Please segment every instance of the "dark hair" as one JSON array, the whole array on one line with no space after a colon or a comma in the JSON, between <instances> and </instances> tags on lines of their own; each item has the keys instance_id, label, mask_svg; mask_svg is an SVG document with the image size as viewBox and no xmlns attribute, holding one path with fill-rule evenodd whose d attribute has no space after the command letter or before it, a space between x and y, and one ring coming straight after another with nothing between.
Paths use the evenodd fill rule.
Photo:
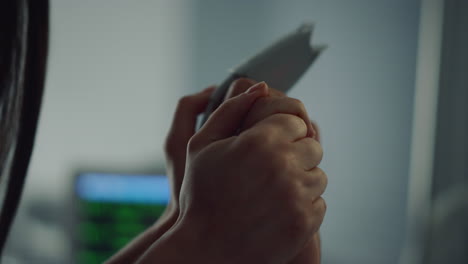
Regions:
<instances>
[{"instance_id":1,"label":"dark hair","mask_svg":"<svg viewBox=\"0 0 468 264\"><path fill-rule=\"evenodd\" d=\"M1 209L0 220L0 253L3 248L20 199L27 170L33 148L44 85L47 52L48 46L48 13L49 5L48 0L4 0L0 5L0 176L1 184L5 185L3 205L0 198Z\"/></svg>"}]
</instances>

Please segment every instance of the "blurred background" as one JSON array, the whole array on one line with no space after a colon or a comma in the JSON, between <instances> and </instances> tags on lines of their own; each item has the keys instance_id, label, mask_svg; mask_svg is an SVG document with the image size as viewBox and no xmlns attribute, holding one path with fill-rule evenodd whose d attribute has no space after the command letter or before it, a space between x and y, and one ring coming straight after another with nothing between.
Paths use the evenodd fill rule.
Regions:
<instances>
[{"instance_id":1,"label":"blurred background","mask_svg":"<svg viewBox=\"0 0 468 264\"><path fill-rule=\"evenodd\" d=\"M321 129L325 155L321 166L329 175L329 183L325 198L329 207L321 230L323 263L398 263L405 243L411 171L410 160L414 135L414 107L418 56L422 55L419 40L422 2L418 0L302 0L286 1L276 0L240 1L214 0L94 1L51 0L51 37L46 89L35 151L19 213L9 240L6 263L92 263L76 256L82 244L76 242L76 232L90 211L79 204L84 198L76 193L77 179L90 173L118 175L165 175L162 145L178 98L222 81L229 69L306 21L316 22L313 44L327 44L328 48L289 94L304 102L311 117L317 121Z\"/></svg>"}]
</instances>

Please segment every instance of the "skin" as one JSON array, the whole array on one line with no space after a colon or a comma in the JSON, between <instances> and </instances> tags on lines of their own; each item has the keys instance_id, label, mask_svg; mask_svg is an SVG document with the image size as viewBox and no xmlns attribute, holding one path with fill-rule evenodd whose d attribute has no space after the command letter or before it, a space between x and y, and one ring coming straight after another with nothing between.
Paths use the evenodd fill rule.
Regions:
<instances>
[{"instance_id":1,"label":"skin","mask_svg":"<svg viewBox=\"0 0 468 264\"><path fill-rule=\"evenodd\" d=\"M311 122L307 122L310 120L303 104L298 100L286 97L284 93L270 87L270 96L265 98L261 98L254 104L242 126L242 130L245 130L266 117L275 113L286 113L296 115L304 120L307 124L309 133L308 135L318 142L320 142L320 138L318 126ZM320 249L320 239L318 231L311 238L304 248L290 263L293 264L311 264L320 263L321 252ZM226 95L225 100L229 99L242 93L257 82L253 80L243 78L236 81L236 83L232 85Z\"/></svg>"},{"instance_id":2,"label":"skin","mask_svg":"<svg viewBox=\"0 0 468 264\"><path fill-rule=\"evenodd\" d=\"M321 159L321 149L317 139L316 129L312 126L302 104L273 90L268 91L264 85L254 94L243 94L245 90L253 84L252 80L240 79L232 85L224 104L216 111L204 127L195 135L195 118L205 107L213 88L181 99L176 111L174 121L166 142L166 153L173 196L168 209L158 222L111 259L108 263L132 263L141 256L139 263L149 263L163 261L170 263L184 263L189 255L192 263L196 262L197 258L205 263L215 262L230 263L319 263L320 249L317 231L325 211L325 205L321 197L326 185L326 176L317 166ZM223 171L223 178L213 175L212 171ZM277 160L277 163L267 163L260 160ZM278 212L283 212L283 217L278 217ZM228 124L223 120L231 120Z\"/></svg>"}]
</instances>

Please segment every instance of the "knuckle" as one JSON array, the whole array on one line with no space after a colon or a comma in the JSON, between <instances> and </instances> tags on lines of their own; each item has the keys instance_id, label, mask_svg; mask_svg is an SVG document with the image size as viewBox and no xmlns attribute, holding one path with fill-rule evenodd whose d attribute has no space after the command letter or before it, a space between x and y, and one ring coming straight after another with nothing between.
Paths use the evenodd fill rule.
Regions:
<instances>
[{"instance_id":1,"label":"knuckle","mask_svg":"<svg viewBox=\"0 0 468 264\"><path fill-rule=\"evenodd\" d=\"M301 134L306 132L307 128L307 126L303 119L295 115L287 114L274 114L276 115L272 116L273 121L276 125L275 129L277 129L281 127L286 129L286 131L297 131L293 133L299 133L299 130Z\"/></svg>"},{"instance_id":2,"label":"knuckle","mask_svg":"<svg viewBox=\"0 0 468 264\"><path fill-rule=\"evenodd\" d=\"M258 134L260 133L245 133L238 137L238 147L239 147L243 150L256 150L261 144L262 137Z\"/></svg>"},{"instance_id":3,"label":"knuckle","mask_svg":"<svg viewBox=\"0 0 468 264\"><path fill-rule=\"evenodd\" d=\"M325 172L321 169L317 167L315 167L312 172L313 172L309 182L308 185L310 186L314 186L316 190L320 191L315 195L321 196L325 191L325 190L328 184L328 178Z\"/></svg>"},{"instance_id":4,"label":"knuckle","mask_svg":"<svg viewBox=\"0 0 468 264\"><path fill-rule=\"evenodd\" d=\"M317 216L321 216L319 217L323 218L325 214L327 209L327 205L325 201L322 197L320 197L316 200L315 204Z\"/></svg>"},{"instance_id":5,"label":"knuckle","mask_svg":"<svg viewBox=\"0 0 468 264\"><path fill-rule=\"evenodd\" d=\"M291 100L291 102L299 108L305 109L305 107L302 101L296 98L291 98L291 97L287 99Z\"/></svg>"},{"instance_id":6,"label":"knuckle","mask_svg":"<svg viewBox=\"0 0 468 264\"><path fill-rule=\"evenodd\" d=\"M306 113L306 109L304 104L301 100L294 98L285 98L286 101L287 99L294 110L295 108L296 114L301 115L307 114Z\"/></svg>"},{"instance_id":7,"label":"knuckle","mask_svg":"<svg viewBox=\"0 0 468 264\"><path fill-rule=\"evenodd\" d=\"M322 200L321 205L321 209L324 215L326 213L327 209L327 204L326 202L322 197L321 202Z\"/></svg>"},{"instance_id":8,"label":"knuckle","mask_svg":"<svg viewBox=\"0 0 468 264\"><path fill-rule=\"evenodd\" d=\"M299 127L297 128L304 127L302 128L307 128L307 126L304 120L300 117L295 115L291 115L289 118L289 120L292 126L293 125Z\"/></svg>"},{"instance_id":9,"label":"knuckle","mask_svg":"<svg viewBox=\"0 0 468 264\"><path fill-rule=\"evenodd\" d=\"M305 123L302 118L299 117L295 115L287 114L276 114L275 117L278 121L279 122L287 124L289 126L293 126L304 125Z\"/></svg>"},{"instance_id":10,"label":"knuckle","mask_svg":"<svg viewBox=\"0 0 468 264\"><path fill-rule=\"evenodd\" d=\"M311 152L313 157L316 164L314 165L317 165L322 161L323 157L323 149L321 145L318 141L314 140L312 140L312 142L310 145Z\"/></svg>"},{"instance_id":11,"label":"knuckle","mask_svg":"<svg viewBox=\"0 0 468 264\"><path fill-rule=\"evenodd\" d=\"M275 137L274 132L271 127L264 127L263 129L254 131L249 131L248 133L244 133L241 137L241 144L246 147L251 149L252 151L257 152L259 151L262 152L270 153L273 149L275 141Z\"/></svg>"},{"instance_id":12,"label":"knuckle","mask_svg":"<svg viewBox=\"0 0 468 264\"><path fill-rule=\"evenodd\" d=\"M202 144L200 137L197 135L193 135L189 140L187 146L187 151L190 153L198 152L201 148Z\"/></svg>"}]
</instances>

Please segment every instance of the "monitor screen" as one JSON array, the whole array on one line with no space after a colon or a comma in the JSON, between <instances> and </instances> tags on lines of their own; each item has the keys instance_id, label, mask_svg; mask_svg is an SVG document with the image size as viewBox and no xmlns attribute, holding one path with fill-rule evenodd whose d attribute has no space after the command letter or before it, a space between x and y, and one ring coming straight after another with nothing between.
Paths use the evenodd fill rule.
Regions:
<instances>
[{"instance_id":1,"label":"monitor screen","mask_svg":"<svg viewBox=\"0 0 468 264\"><path fill-rule=\"evenodd\" d=\"M75 231L76 246L75 251L77 263L101 263L107 259L157 220L164 211L169 201L170 191L168 180L164 175L140 175L97 173L84 173L77 176L74 187L76 196L77 224Z\"/></svg>"}]
</instances>

